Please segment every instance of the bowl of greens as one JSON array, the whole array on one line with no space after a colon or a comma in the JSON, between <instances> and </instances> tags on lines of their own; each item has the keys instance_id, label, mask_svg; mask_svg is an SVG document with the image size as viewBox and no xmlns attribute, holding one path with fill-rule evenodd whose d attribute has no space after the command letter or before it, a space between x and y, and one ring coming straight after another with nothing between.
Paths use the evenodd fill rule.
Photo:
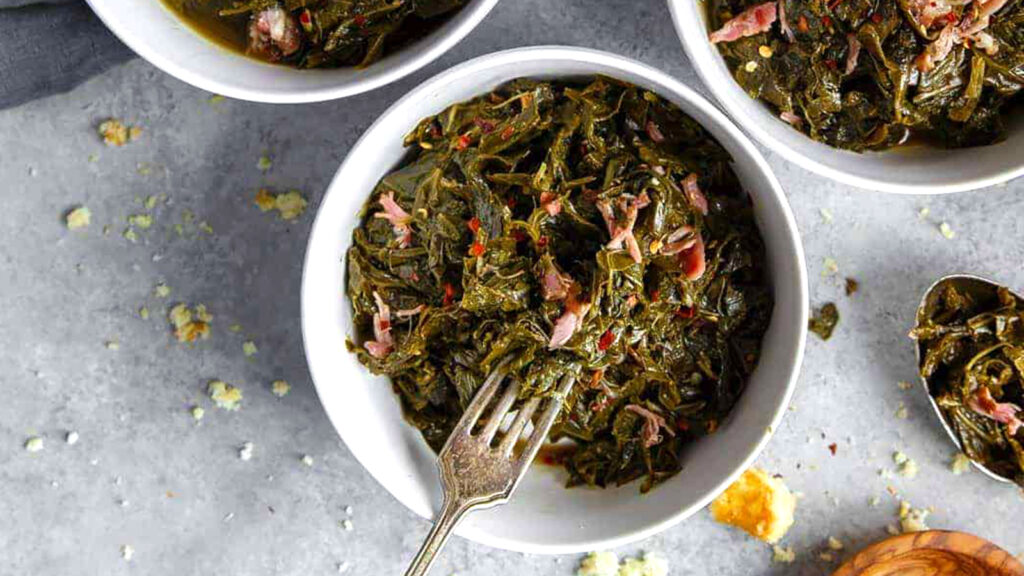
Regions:
<instances>
[{"instance_id":1,"label":"bowl of greens","mask_svg":"<svg viewBox=\"0 0 1024 576\"><path fill-rule=\"evenodd\" d=\"M498 0L322 0L314 2L279 0L88 0L93 10L118 37L142 57L169 74L205 90L238 99L274 103L301 103L336 99L368 91L397 80L425 66L458 43L486 16Z\"/></svg>"},{"instance_id":2,"label":"bowl of greens","mask_svg":"<svg viewBox=\"0 0 1024 576\"><path fill-rule=\"evenodd\" d=\"M499 364L520 384L522 402L551 393L551 383L568 376L576 380L545 448L508 506L472 514L458 529L459 535L496 547L536 553L568 553L618 545L648 536L679 522L707 504L750 464L778 426L796 381L807 327L807 280L798 232L781 188L752 143L707 101L668 75L623 57L578 48L538 47L491 54L454 67L419 86L385 112L348 153L321 205L307 248L302 291L303 333L309 367L325 409L350 451L388 491L419 516L433 517L441 500L434 453L488 372Z\"/></svg>"},{"instance_id":3,"label":"bowl of greens","mask_svg":"<svg viewBox=\"0 0 1024 576\"><path fill-rule=\"evenodd\" d=\"M963 191L1001 183L1024 174L1024 157L1018 152L1024 141L1024 4L1014 0L921 1L911 0L833 0L821 3L802 0L668 0L680 38L693 67L725 110L759 142L802 167L849 185L898 193L937 193Z\"/></svg>"}]
</instances>

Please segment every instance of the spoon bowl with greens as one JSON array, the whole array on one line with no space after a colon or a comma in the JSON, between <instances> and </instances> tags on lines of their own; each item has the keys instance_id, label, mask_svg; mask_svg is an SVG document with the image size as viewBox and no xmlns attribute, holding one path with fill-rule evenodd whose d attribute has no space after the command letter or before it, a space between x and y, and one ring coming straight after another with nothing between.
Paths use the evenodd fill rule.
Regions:
<instances>
[{"instance_id":1,"label":"spoon bowl with greens","mask_svg":"<svg viewBox=\"0 0 1024 576\"><path fill-rule=\"evenodd\" d=\"M1024 403L1024 300L1004 286L980 277L960 274L943 277L927 290L917 311L916 324L910 335L916 342L919 371L922 383L935 411L950 437L978 469L997 481L1014 483L1024 486L1024 425L1022 407Z\"/></svg>"}]
</instances>

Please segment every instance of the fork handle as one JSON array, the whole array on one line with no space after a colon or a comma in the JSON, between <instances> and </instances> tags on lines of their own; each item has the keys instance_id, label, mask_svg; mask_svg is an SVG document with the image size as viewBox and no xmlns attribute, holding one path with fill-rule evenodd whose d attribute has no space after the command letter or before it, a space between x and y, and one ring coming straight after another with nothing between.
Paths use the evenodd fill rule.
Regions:
<instances>
[{"instance_id":1,"label":"fork handle","mask_svg":"<svg viewBox=\"0 0 1024 576\"><path fill-rule=\"evenodd\" d=\"M404 576L425 576L442 548L455 528L470 507L455 504L449 498L445 498L439 514L426 539L407 570Z\"/></svg>"}]
</instances>

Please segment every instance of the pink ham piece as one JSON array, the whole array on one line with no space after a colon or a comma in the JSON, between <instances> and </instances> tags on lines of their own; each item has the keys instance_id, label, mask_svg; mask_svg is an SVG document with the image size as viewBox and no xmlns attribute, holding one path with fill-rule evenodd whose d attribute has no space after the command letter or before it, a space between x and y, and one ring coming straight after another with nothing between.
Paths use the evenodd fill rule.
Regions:
<instances>
[{"instance_id":1,"label":"pink ham piece","mask_svg":"<svg viewBox=\"0 0 1024 576\"><path fill-rule=\"evenodd\" d=\"M923 73L933 70L938 62L942 61L952 50L955 45L961 42L961 37L959 29L952 23L947 23L940 32L938 38L926 46L925 50L916 58L915 63L919 71Z\"/></svg>"},{"instance_id":2,"label":"pink ham piece","mask_svg":"<svg viewBox=\"0 0 1024 576\"><path fill-rule=\"evenodd\" d=\"M952 3L947 0L909 0L907 7L910 14L918 23L926 29L930 28L939 20L947 17L953 10Z\"/></svg>"},{"instance_id":3,"label":"pink ham piece","mask_svg":"<svg viewBox=\"0 0 1024 576\"><path fill-rule=\"evenodd\" d=\"M568 295L573 282L572 278L559 270L556 264L549 259L544 266L541 282L541 293L544 300L549 301L564 300Z\"/></svg>"},{"instance_id":4,"label":"pink ham piece","mask_svg":"<svg viewBox=\"0 0 1024 576\"><path fill-rule=\"evenodd\" d=\"M398 238L400 247L406 248L411 244L412 236L412 230L410 225L412 218L394 199L394 194L391 190L382 194L378 201L383 210L374 214L374 217L388 220L392 225L395 236Z\"/></svg>"},{"instance_id":5,"label":"pink ham piece","mask_svg":"<svg viewBox=\"0 0 1024 576\"><path fill-rule=\"evenodd\" d=\"M743 37L748 37L760 33L768 31L777 18L777 1L771 1L751 7L728 21L718 30L712 33L709 38L712 43L731 42Z\"/></svg>"},{"instance_id":6,"label":"pink ham piece","mask_svg":"<svg viewBox=\"0 0 1024 576\"><path fill-rule=\"evenodd\" d=\"M623 195L618 198L617 206L622 218L617 217L609 202L605 200L597 200L596 205L603 218L611 238L606 247L613 250L622 249L623 243L634 262L640 263L642 259L642 252L633 232L639 210L650 205L650 198L645 191L640 196L634 197Z\"/></svg>"},{"instance_id":7,"label":"pink ham piece","mask_svg":"<svg viewBox=\"0 0 1024 576\"><path fill-rule=\"evenodd\" d=\"M426 309L426 305L421 304L411 309L400 310L396 311L396 316L400 318L406 318L417 315Z\"/></svg>"},{"instance_id":8,"label":"pink ham piece","mask_svg":"<svg viewBox=\"0 0 1024 576\"><path fill-rule=\"evenodd\" d=\"M542 208L548 213L548 215L553 217L558 215L562 209L561 199L555 194L548 192L542 192L540 198Z\"/></svg>"},{"instance_id":9,"label":"pink ham piece","mask_svg":"<svg viewBox=\"0 0 1024 576\"><path fill-rule=\"evenodd\" d=\"M679 253L678 257L684 276L688 279L692 281L700 279L706 270L705 247L702 238L698 235L695 242L687 249Z\"/></svg>"},{"instance_id":10,"label":"pink ham piece","mask_svg":"<svg viewBox=\"0 0 1024 576\"><path fill-rule=\"evenodd\" d=\"M665 138L659 127L652 120L648 120L645 127L645 131L653 142L658 143L664 142Z\"/></svg>"},{"instance_id":11,"label":"pink ham piece","mask_svg":"<svg viewBox=\"0 0 1024 576\"><path fill-rule=\"evenodd\" d=\"M636 404L630 404L625 407L625 410L635 413L643 418L643 427L641 433L641 438L645 447L649 448L660 443L663 439L660 434L660 430L664 429L669 436L675 436L675 432L667 424L665 420L662 416Z\"/></svg>"},{"instance_id":12,"label":"pink ham piece","mask_svg":"<svg viewBox=\"0 0 1024 576\"><path fill-rule=\"evenodd\" d=\"M373 357L380 359L386 357L393 349L394 344L391 333L391 324L390 309L377 292L373 292L373 296L376 302L378 310L373 314L373 322L374 340L365 342L364 346Z\"/></svg>"},{"instance_id":13,"label":"pink ham piece","mask_svg":"<svg viewBox=\"0 0 1024 576\"><path fill-rule=\"evenodd\" d=\"M691 248L696 242L697 238L692 227L685 224L671 233L665 240L661 253L668 256L676 255Z\"/></svg>"},{"instance_id":14,"label":"pink ham piece","mask_svg":"<svg viewBox=\"0 0 1024 576\"><path fill-rule=\"evenodd\" d=\"M548 347L549 351L562 347L582 326L584 318L591 307L591 303L578 301L574 295L572 289L566 303L565 312L555 321ZM574 286L577 291L578 287Z\"/></svg>"},{"instance_id":15,"label":"pink ham piece","mask_svg":"<svg viewBox=\"0 0 1024 576\"><path fill-rule=\"evenodd\" d=\"M1007 425L1009 434L1013 436L1024 423L1016 415L1022 409L1015 404L997 402L992 396L988 387L982 385L969 400L968 405L974 412Z\"/></svg>"},{"instance_id":16,"label":"pink ham piece","mask_svg":"<svg viewBox=\"0 0 1024 576\"><path fill-rule=\"evenodd\" d=\"M862 46L855 34L847 34L848 50L845 69L845 74L848 75L852 73L857 67L859 56Z\"/></svg>"},{"instance_id":17,"label":"pink ham piece","mask_svg":"<svg viewBox=\"0 0 1024 576\"><path fill-rule=\"evenodd\" d=\"M781 30L787 39L791 43L795 41L795 35L789 25L785 9L785 4L786 0L778 0L778 16Z\"/></svg>"},{"instance_id":18,"label":"pink ham piece","mask_svg":"<svg viewBox=\"0 0 1024 576\"><path fill-rule=\"evenodd\" d=\"M274 6L265 9L253 15L248 28L248 52L254 55L270 61L276 61L293 54L301 47L302 35L298 25L292 15L280 6Z\"/></svg>"},{"instance_id":19,"label":"pink ham piece","mask_svg":"<svg viewBox=\"0 0 1024 576\"><path fill-rule=\"evenodd\" d=\"M802 123L802 119L794 113L787 111L783 111L779 116L782 120L795 127L799 127Z\"/></svg>"},{"instance_id":20,"label":"pink ham piece","mask_svg":"<svg viewBox=\"0 0 1024 576\"><path fill-rule=\"evenodd\" d=\"M698 177L696 173L690 173L682 182L684 192L691 205L703 215L708 215L708 203L706 198L700 189L698 183Z\"/></svg>"}]
</instances>

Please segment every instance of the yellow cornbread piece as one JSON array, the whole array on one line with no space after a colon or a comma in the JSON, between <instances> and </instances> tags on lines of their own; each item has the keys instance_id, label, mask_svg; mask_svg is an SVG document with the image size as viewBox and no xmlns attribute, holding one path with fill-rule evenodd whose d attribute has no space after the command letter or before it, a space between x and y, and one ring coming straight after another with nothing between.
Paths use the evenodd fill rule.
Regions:
<instances>
[{"instance_id":1,"label":"yellow cornbread piece","mask_svg":"<svg viewBox=\"0 0 1024 576\"><path fill-rule=\"evenodd\" d=\"M793 524L796 499L782 481L757 468L750 468L711 504L711 512L716 521L738 527L755 537L769 543L777 543Z\"/></svg>"}]
</instances>

